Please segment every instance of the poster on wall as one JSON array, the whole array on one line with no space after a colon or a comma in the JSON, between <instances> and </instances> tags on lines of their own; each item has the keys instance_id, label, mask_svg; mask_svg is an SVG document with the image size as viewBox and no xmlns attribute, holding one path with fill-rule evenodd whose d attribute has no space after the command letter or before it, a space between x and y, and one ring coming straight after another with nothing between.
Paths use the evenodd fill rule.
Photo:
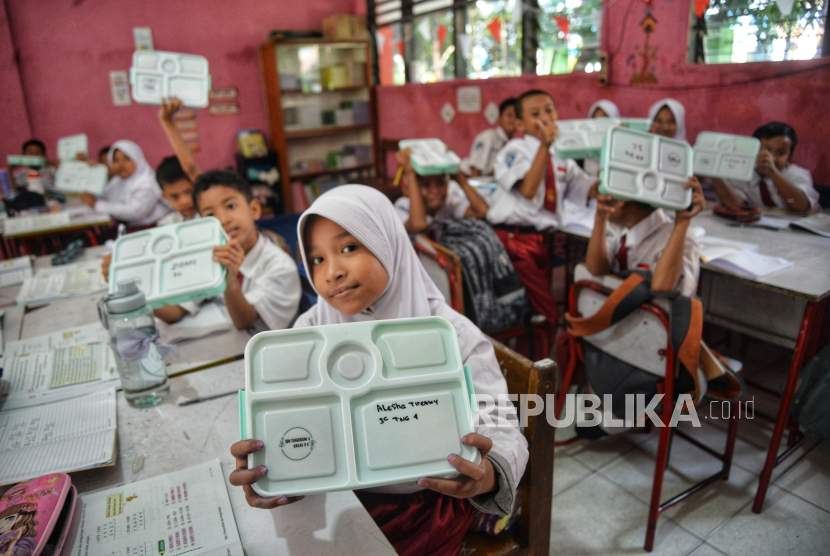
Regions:
<instances>
[{"instance_id":1,"label":"poster on wall","mask_svg":"<svg viewBox=\"0 0 830 556\"><path fill-rule=\"evenodd\" d=\"M131 105L131 100L128 75L126 71L110 71L109 76L113 102L113 106L127 106Z\"/></svg>"},{"instance_id":2,"label":"poster on wall","mask_svg":"<svg viewBox=\"0 0 830 556\"><path fill-rule=\"evenodd\" d=\"M153 38L151 28L147 27L136 27L133 29L135 48L135 50L154 50Z\"/></svg>"},{"instance_id":3,"label":"poster on wall","mask_svg":"<svg viewBox=\"0 0 830 556\"><path fill-rule=\"evenodd\" d=\"M481 88L478 86L468 86L466 87L459 87L457 90L457 108L459 113L481 113Z\"/></svg>"}]
</instances>

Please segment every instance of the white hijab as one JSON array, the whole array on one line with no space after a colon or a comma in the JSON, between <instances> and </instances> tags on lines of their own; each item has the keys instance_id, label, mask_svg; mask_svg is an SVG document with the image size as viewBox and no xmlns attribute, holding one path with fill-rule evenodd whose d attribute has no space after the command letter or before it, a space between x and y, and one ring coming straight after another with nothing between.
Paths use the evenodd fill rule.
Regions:
<instances>
[{"instance_id":1,"label":"white hijab","mask_svg":"<svg viewBox=\"0 0 830 556\"><path fill-rule=\"evenodd\" d=\"M595 111L600 108L606 113L608 117L613 118L620 118L620 113L618 108L616 104L609 100L603 99L594 103L590 108L588 114L588 118L592 118Z\"/></svg>"},{"instance_id":2,"label":"white hijab","mask_svg":"<svg viewBox=\"0 0 830 556\"><path fill-rule=\"evenodd\" d=\"M114 187L124 186L126 190L133 184L139 181L151 181L159 191L160 197L160 190L155 178L155 173L145 159L142 149L135 142L127 140L118 140L109 149L107 157L108 163L111 169L115 151L119 150L135 163L136 168L134 173L126 179L114 175L107 184Z\"/></svg>"},{"instance_id":3,"label":"white hijab","mask_svg":"<svg viewBox=\"0 0 830 556\"><path fill-rule=\"evenodd\" d=\"M648 117L651 125L653 123L659 111L665 106L672 112L676 121L676 131L673 139L686 141L685 112L684 106L678 101L670 98L666 98L659 101L651 106L648 113Z\"/></svg>"},{"instance_id":4,"label":"white hijab","mask_svg":"<svg viewBox=\"0 0 830 556\"><path fill-rule=\"evenodd\" d=\"M346 315L331 307L319 293L317 304L299 318L295 327L428 316L443 312L444 298L426 272L417 256L402 222L388 198L376 189L361 185L343 185L335 188L319 197L301 216L298 223L299 249L310 278L311 268L306 257L304 241L304 228L310 215L318 215L329 219L340 225L368 248L382 264L389 277L387 285L381 296L368 310L352 316Z\"/></svg>"}]
</instances>

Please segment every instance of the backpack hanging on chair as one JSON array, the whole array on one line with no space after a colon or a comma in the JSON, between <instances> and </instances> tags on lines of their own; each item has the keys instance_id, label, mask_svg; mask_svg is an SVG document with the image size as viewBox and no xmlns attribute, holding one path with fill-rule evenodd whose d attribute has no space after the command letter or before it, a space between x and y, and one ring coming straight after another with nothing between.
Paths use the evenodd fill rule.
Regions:
<instances>
[{"instance_id":1,"label":"backpack hanging on chair","mask_svg":"<svg viewBox=\"0 0 830 556\"><path fill-rule=\"evenodd\" d=\"M523 323L529 307L524 288L503 246L490 226L482 220L471 218L466 218L461 220L447 219L443 224L440 243L458 255L462 261L465 293L472 303L464 303L471 306L466 315L485 333L500 330L504 330Z\"/></svg>"}]
</instances>

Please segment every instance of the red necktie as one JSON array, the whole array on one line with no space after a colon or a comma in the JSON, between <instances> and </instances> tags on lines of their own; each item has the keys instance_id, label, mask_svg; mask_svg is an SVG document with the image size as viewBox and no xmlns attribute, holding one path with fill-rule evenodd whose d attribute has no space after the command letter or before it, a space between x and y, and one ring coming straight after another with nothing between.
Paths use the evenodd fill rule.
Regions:
<instances>
[{"instance_id":1,"label":"red necktie","mask_svg":"<svg viewBox=\"0 0 830 556\"><path fill-rule=\"evenodd\" d=\"M762 178L759 182L759 190L763 204L767 207L772 207L776 206L772 198L766 181Z\"/></svg>"},{"instance_id":2,"label":"red necktie","mask_svg":"<svg viewBox=\"0 0 830 556\"><path fill-rule=\"evenodd\" d=\"M240 287L243 285L244 277L242 273L240 272L238 272L237 276Z\"/></svg>"},{"instance_id":3,"label":"red necktie","mask_svg":"<svg viewBox=\"0 0 830 556\"><path fill-rule=\"evenodd\" d=\"M557 208L557 199L556 180L554 168L552 162L552 157L548 155L547 165L544 183L545 188L544 209L556 214Z\"/></svg>"},{"instance_id":4,"label":"red necktie","mask_svg":"<svg viewBox=\"0 0 830 556\"><path fill-rule=\"evenodd\" d=\"M626 271L628 267L627 258L626 235L622 235L621 242L616 256L616 260L618 261L620 271Z\"/></svg>"}]
</instances>

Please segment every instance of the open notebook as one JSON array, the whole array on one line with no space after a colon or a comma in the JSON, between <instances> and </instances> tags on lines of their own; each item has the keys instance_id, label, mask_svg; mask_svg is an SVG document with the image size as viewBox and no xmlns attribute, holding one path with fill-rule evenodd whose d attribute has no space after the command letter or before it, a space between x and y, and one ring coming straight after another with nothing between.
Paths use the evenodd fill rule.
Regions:
<instances>
[{"instance_id":1,"label":"open notebook","mask_svg":"<svg viewBox=\"0 0 830 556\"><path fill-rule=\"evenodd\" d=\"M770 274L792 267L794 263L786 259L759 254L759 245L715 237L705 236L700 239L700 257L703 263L729 273L749 278L761 278Z\"/></svg>"}]
</instances>

